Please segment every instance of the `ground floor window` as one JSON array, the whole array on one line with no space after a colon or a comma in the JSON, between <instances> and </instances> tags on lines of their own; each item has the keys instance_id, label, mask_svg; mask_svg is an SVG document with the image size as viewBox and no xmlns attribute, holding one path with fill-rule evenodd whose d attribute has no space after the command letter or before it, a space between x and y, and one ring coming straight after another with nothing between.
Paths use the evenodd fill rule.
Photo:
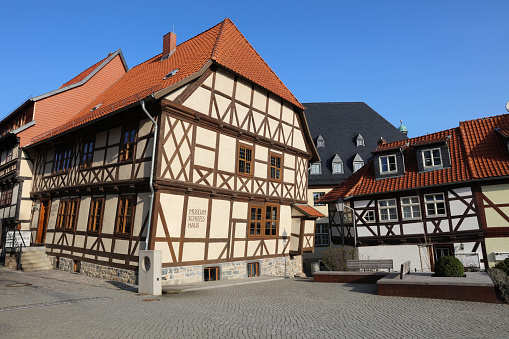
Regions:
<instances>
[{"instance_id":1,"label":"ground floor window","mask_svg":"<svg viewBox=\"0 0 509 339\"><path fill-rule=\"evenodd\" d=\"M329 228L328 224L316 224L315 235L315 246L328 246L329 244Z\"/></svg>"},{"instance_id":2,"label":"ground floor window","mask_svg":"<svg viewBox=\"0 0 509 339\"><path fill-rule=\"evenodd\" d=\"M205 268L204 269L204 281L212 281L219 280L218 271L219 273L219 268L217 267L207 267Z\"/></svg>"},{"instance_id":3,"label":"ground floor window","mask_svg":"<svg viewBox=\"0 0 509 339\"><path fill-rule=\"evenodd\" d=\"M259 263L257 262L253 262L255 263L248 263L247 266L247 271L248 277L252 277L259 276Z\"/></svg>"},{"instance_id":4,"label":"ground floor window","mask_svg":"<svg viewBox=\"0 0 509 339\"><path fill-rule=\"evenodd\" d=\"M453 245L451 244L444 244L440 245L434 245L433 247L434 253L434 257L435 261L442 257L447 256L454 256L454 252Z\"/></svg>"}]
</instances>

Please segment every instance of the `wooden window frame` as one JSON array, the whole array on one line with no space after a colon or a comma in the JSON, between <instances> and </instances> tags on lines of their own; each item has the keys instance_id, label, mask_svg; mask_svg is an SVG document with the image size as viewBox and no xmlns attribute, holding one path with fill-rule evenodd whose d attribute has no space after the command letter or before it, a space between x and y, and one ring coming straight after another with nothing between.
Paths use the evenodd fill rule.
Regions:
<instances>
[{"instance_id":1,"label":"wooden window frame","mask_svg":"<svg viewBox=\"0 0 509 339\"><path fill-rule=\"evenodd\" d=\"M120 236L127 237L131 237L134 226L134 220L136 204L136 195L122 195L118 197L116 218L115 225L115 235ZM121 204L124 202L131 201L131 212L129 216L126 212L126 208ZM125 221L127 218L131 218L130 226L128 232L126 232L126 225Z\"/></svg>"},{"instance_id":2,"label":"wooden window frame","mask_svg":"<svg viewBox=\"0 0 509 339\"><path fill-rule=\"evenodd\" d=\"M439 148L431 148L429 149L425 149L421 151L422 155L423 165L424 168L434 168L443 166L443 162L441 149ZM432 163L430 165L426 165L426 157L425 153L429 153L430 156L429 159ZM439 163L435 163L435 160L434 151L438 151L439 159Z\"/></svg>"},{"instance_id":3,"label":"wooden window frame","mask_svg":"<svg viewBox=\"0 0 509 339\"><path fill-rule=\"evenodd\" d=\"M121 136L119 154L118 161L123 162L134 161L136 157L135 155L138 138L138 127L136 123L132 123L123 127ZM128 133L128 137L130 141L133 136L135 141L126 142L125 137L126 133ZM131 134L134 132L134 135Z\"/></svg>"},{"instance_id":4,"label":"wooden window frame","mask_svg":"<svg viewBox=\"0 0 509 339\"><path fill-rule=\"evenodd\" d=\"M57 219L55 227L57 229L72 232L76 229L76 227L79 211L79 206L80 198L74 198L72 199L60 200L58 211L57 214Z\"/></svg>"},{"instance_id":5,"label":"wooden window frame","mask_svg":"<svg viewBox=\"0 0 509 339\"><path fill-rule=\"evenodd\" d=\"M90 168L92 165L95 146L95 136L83 139L83 143L81 148L80 159L80 168Z\"/></svg>"},{"instance_id":6,"label":"wooden window frame","mask_svg":"<svg viewBox=\"0 0 509 339\"><path fill-rule=\"evenodd\" d=\"M425 194L423 199L424 201L426 216L427 217L435 218L436 217L443 217L447 215L446 198L444 193L433 193L429 194ZM443 204L443 207L444 213L438 213L439 208L438 207L439 204ZM430 214L430 206L433 206L433 208L436 213L434 214ZM437 201L436 196L442 196L443 200L438 200ZM433 200L427 200L427 197L430 197L433 196Z\"/></svg>"},{"instance_id":7,"label":"wooden window frame","mask_svg":"<svg viewBox=\"0 0 509 339\"><path fill-rule=\"evenodd\" d=\"M397 173L398 172L397 163L397 159L396 155L392 154L381 156L379 158L379 165L380 173L383 174ZM383 160L387 160L386 161L385 165L383 162ZM384 170L384 166L386 167L386 170ZM393 166L393 169L391 169L391 166ZM391 162L392 159L392 164Z\"/></svg>"},{"instance_id":8,"label":"wooden window frame","mask_svg":"<svg viewBox=\"0 0 509 339\"><path fill-rule=\"evenodd\" d=\"M344 173L344 166L343 162L332 162L332 174L340 174Z\"/></svg>"},{"instance_id":9,"label":"wooden window frame","mask_svg":"<svg viewBox=\"0 0 509 339\"><path fill-rule=\"evenodd\" d=\"M52 170L52 174L58 174L56 173L66 172L70 169L72 160L72 147L67 147L69 148L64 148L56 149L55 152L54 160Z\"/></svg>"},{"instance_id":10,"label":"wooden window frame","mask_svg":"<svg viewBox=\"0 0 509 339\"><path fill-rule=\"evenodd\" d=\"M353 171L354 173L359 170L363 167L365 163L360 161L357 161L353 162ZM359 168L356 168L357 167Z\"/></svg>"},{"instance_id":11,"label":"wooden window frame","mask_svg":"<svg viewBox=\"0 0 509 339\"><path fill-rule=\"evenodd\" d=\"M330 233L329 235L330 229L329 224L321 223L317 223L315 227L315 247L320 247L329 246L330 244ZM321 240L318 242L319 238Z\"/></svg>"},{"instance_id":12,"label":"wooden window frame","mask_svg":"<svg viewBox=\"0 0 509 339\"><path fill-rule=\"evenodd\" d=\"M12 160L13 150L12 148L11 148L7 150L6 153L6 163L11 161Z\"/></svg>"},{"instance_id":13,"label":"wooden window frame","mask_svg":"<svg viewBox=\"0 0 509 339\"><path fill-rule=\"evenodd\" d=\"M397 202L395 198L391 199L386 199L378 200L377 204L378 208L379 216L379 220L384 222L388 222L397 221L398 219L398 213ZM383 210L387 210L387 219L382 218L382 212ZM395 218L391 218L391 210L394 210L395 214ZM394 201L394 205L389 205L389 201ZM382 206L381 204L382 202L386 202L386 206Z\"/></svg>"},{"instance_id":14,"label":"wooden window frame","mask_svg":"<svg viewBox=\"0 0 509 339\"><path fill-rule=\"evenodd\" d=\"M268 239L277 238L279 235L280 211L280 205L272 203L258 204L249 204L248 215L248 219L247 232L248 238L259 238ZM271 208L271 215L273 207L276 207L276 219L267 218L267 208ZM255 218L256 219L252 219L252 209L256 209ZM272 222L276 222L276 228L272 227ZM270 228L267 227L267 223L271 223ZM262 215L257 214L259 209ZM267 229L269 229L270 234L267 234ZM256 224L260 224L259 228ZM275 232L271 231L275 229ZM251 226L254 224L254 227ZM259 230L259 233L256 232Z\"/></svg>"},{"instance_id":15,"label":"wooden window frame","mask_svg":"<svg viewBox=\"0 0 509 339\"><path fill-rule=\"evenodd\" d=\"M102 225L104 214L104 205L105 197L100 197L98 198L92 198L91 200L87 228L87 232L93 234L99 234L102 229ZM97 211L99 207L100 209L99 214Z\"/></svg>"},{"instance_id":16,"label":"wooden window frame","mask_svg":"<svg viewBox=\"0 0 509 339\"><path fill-rule=\"evenodd\" d=\"M0 207L7 207L11 205L12 203L12 197L13 189L14 185L13 184L5 186L5 188L2 192L0 198Z\"/></svg>"},{"instance_id":17,"label":"wooden window frame","mask_svg":"<svg viewBox=\"0 0 509 339\"><path fill-rule=\"evenodd\" d=\"M271 153L269 155L269 177L271 181L275 181L280 182L282 181L283 157L281 154ZM276 172L279 171L279 178L273 177L273 170L274 168L274 173L278 173ZM275 164L273 167L272 162L273 157L275 160ZM279 167L277 167L277 159L279 159Z\"/></svg>"},{"instance_id":18,"label":"wooden window frame","mask_svg":"<svg viewBox=\"0 0 509 339\"><path fill-rule=\"evenodd\" d=\"M252 277L259 276L259 262L248 262L247 265L247 275L248 277ZM254 270L255 274L253 275L252 273Z\"/></svg>"},{"instance_id":19,"label":"wooden window frame","mask_svg":"<svg viewBox=\"0 0 509 339\"><path fill-rule=\"evenodd\" d=\"M206 281L215 281L219 280L219 267L213 266L215 267L204 267L203 272L203 280ZM212 271L215 270L215 278L211 280L210 278L211 276L211 271ZM206 279L206 273L204 272L208 272L208 279Z\"/></svg>"},{"instance_id":20,"label":"wooden window frame","mask_svg":"<svg viewBox=\"0 0 509 339\"><path fill-rule=\"evenodd\" d=\"M237 174L242 176L253 177L254 175L254 147L249 145L239 143L237 149ZM241 149L245 149L245 154L244 159L241 158ZM250 151L251 155L249 161L246 156L246 154L247 156L247 151ZM241 170L241 162L244 162L244 171ZM249 172L247 172L247 167L249 167Z\"/></svg>"},{"instance_id":21,"label":"wooden window frame","mask_svg":"<svg viewBox=\"0 0 509 339\"><path fill-rule=\"evenodd\" d=\"M316 163L311 164L310 169L310 175L317 175L322 174L321 168L321 164L320 162L316 162Z\"/></svg>"},{"instance_id":22,"label":"wooden window frame","mask_svg":"<svg viewBox=\"0 0 509 339\"><path fill-rule=\"evenodd\" d=\"M325 195L325 192L313 192L313 205L316 206L326 206L326 204L322 203L317 203L317 199L318 200Z\"/></svg>"},{"instance_id":23,"label":"wooden window frame","mask_svg":"<svg viewBox=\"0 0 509 339\"><path fill-rule=\"evenodd\" d=\"M376 221L376 215L375 210L371 209L370 210L366 210L362 218L363 219L365 223L375 223ZM368 214L372 216L372 218L368 218Z\"/></svg>"},{"instance_id":24,"label":"wooden window frame","mask_svg":"<svg viewBox=\"0 0 509 339\"><path fill-rule=\"evenodd\" d=\"M400 199L401 211L401 215L402 219L409 220L419 220L421 217L421 215L420 200L418 196L410 196L406 197L401 197ZM410 217L405 217L405 213L404 208L409 206L411 215ZM417 198L417 202L412 202L413 198ZM409 199L409 202L407 203L404 202L404 199ZM416 213L413 212L415 212L413 207L417 207L417 209ZM414 214L419 214L417 215Z\"/></svg>"}]
</instances>

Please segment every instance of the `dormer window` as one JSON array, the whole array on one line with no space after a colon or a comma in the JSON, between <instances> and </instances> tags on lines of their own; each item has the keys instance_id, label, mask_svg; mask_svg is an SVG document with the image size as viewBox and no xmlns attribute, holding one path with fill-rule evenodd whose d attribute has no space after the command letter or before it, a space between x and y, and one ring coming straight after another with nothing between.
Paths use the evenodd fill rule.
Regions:
<instances>
[{"instance_id":1,"label":"dormer window","mask_svg":"<svg viewBox=\"0 0 509 339\"><path fill-rule=\"evenodd\" d=\"M325 142L324 138L320 135L317 138L317 146L318 148L325 147Z\"/></svg>"},{"instance_id":2,"label":"dormer window","mask_svg":"<svg viewBox=\"0 0 509 339\"><path fill-rule=\"evenodd\" d=\"M397 172L396 157L396 155L387 155L385 156L380 156L379 158L380 172L381 174L392 173Z\"/></svg>"},{"instance_id":3,"label":"dormer window","mask_svg":"<svg viewBox=\"0 0 509 339\"><path fill-rule=\"evenodd\" d=\"M363 167L364 163L364 161L361 156L357 153L353 160L353 172L355 172Z\"/></svg>"},{"instance_id":4,"label":"dormer window","mask_svg":"<svg viewBox=\"0 0 509 339\"><path fill-rule=\"evenodd\" d=\"M450 156L448 148L448 142L450 135L439 139L431 140L418 141L413 144L416 152L417 162L419 172L424 172L440 170L451 166Z\"/></svg>"},{"instance_id":5,"label":"dormer window","mask_svg":"<svg viewBox=\"0 0 509 339\"><path fill-rule=\"evenodd\" d=\"M432 149L423 150L422 153L424 167L433 167L442 166L442 160L440 148L436 148Z\"/></svg>"},{"instance_id":6,"label":"dormer window","mask_svg":"<svg viewBox=\"0 0 509 339\"><path fill-rule=\"evenodd\" d=\"M341 158L340 158L338 154L336 154L332 161L332 174L339 174L344 173L343 162Z\"/></svg>"},{"instance_id":7,"label":"dormer window","mask_svg":"<svg viewBox=\"0 0 509 339\"><path fill-rule=\"evenodd\" d=\"M313 163L311 166L310 170L310 174L321 174L321 163Z\"/></svg>"},{"instance_id":8,"label":"dormer window","mask_svg":"<svg viewBox=\"0 0 509 339\"><path fill-rule=\"evenodd\" d=\"M357 147L364 147L365 145L364 139L361 134L358 134L357 138L356 139L356 143Z\"/></svg>"}]
</instances>

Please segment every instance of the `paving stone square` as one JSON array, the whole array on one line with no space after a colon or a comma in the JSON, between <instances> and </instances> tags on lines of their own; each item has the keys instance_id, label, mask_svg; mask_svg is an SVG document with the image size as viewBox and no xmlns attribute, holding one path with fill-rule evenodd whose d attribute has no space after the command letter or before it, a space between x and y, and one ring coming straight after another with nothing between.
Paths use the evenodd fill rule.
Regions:
<instances>
[{"instance_id":1,"label":"paving stone square","mask_svg":"<svg viewBox=\"0 0 509 339\"><path fill-rule=\"evenodd\" d=\"M173 287L161 296L139 295L135 286L58 271L20 272L0 267L0 338L243 338L428 338L432 337L463 338L506 338L509 331L509 305L427 299L384 297L376 295L376 285L355 284L313 283L311 279L265 277L252 280L244 279L221 286L220 282L211 285L201 284Z\"/></svg>"}]
</instances>

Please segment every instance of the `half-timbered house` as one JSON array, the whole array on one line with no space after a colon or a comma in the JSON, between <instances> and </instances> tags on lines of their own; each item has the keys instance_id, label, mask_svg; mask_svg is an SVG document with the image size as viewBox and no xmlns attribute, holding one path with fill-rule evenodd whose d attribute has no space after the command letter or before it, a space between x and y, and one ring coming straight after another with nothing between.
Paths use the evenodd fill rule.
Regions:
<instances>
[{"instance_id":1,"label":"half-timbered house","mask_svg":"<svg viewBox=\"0 0 509 339\"><path fill-rule=\"evenodd\" d=\"M32 186L33 158L22 148L31 142L31 138L43 132L56 127L65 122L76 114L86 105L117 80L128 70L120 49L87 69L55 90L26 100L3 119L0 123L0 220L2 227L2 239L5 239L6 230L11 230L15 227L24 230L29 230L32 214L32 201L29 196ZM43 243L45 239L35 238L31 240L36 243Z\"/></svg>"},{"instance_id":2,"label":"half-timbered house","mask_svg":"<svg viewBox=\"0 0 509 339\"><path fill-rule=\"evenodd\" d=\"M303 103L306 108L305 112L311 135L315 143L321 160L311 164L308 185L308 203L326 216L317 220L315 235L315 249L313 253L305 253L304 260L306 268L311 268L309 263L315 262L322 258L322 252L333 246L342 244L343 240L337 228L330 228L327 204L319 203L318 199L333 188L338 185L373 158L371 151L376 148L378 140L382 137L389 142L407 139L405 135L364 102L323 102L321 103Z\"/></svg>"},{"instance_id":3,"label":"half-timbered house","mask_svg":"<svg viewBox=\"0 0 509 339\"><path fill-rule=\"evenodd\" d=\"M315 219L322 215L306 204L308 162L319 160L309 133L302 106L228 18L221 23L177 46L175 33L169 33L163 37L163 52L133 68L71 120L56 130L35 137L29 147L35 158L35 173L32 194L41 210L50 210L47 219L42 213L34 214L32 225L34 234L46 233L47 252L61 268L68 267L88 274L135 282L139 249L161 250L163 266L163 283L167 284L262 275L280 275L301 273L303 252L313 250Z\"/></svg>"},{"instance_id":4,"label":"half-timbered house","mask_svg":"<svg viewBox=\"0 0 509 339\"><path fill-rule=\"evenodd\" d=\"M456 128L398 142L386 143L382 140L373 154L374 159L340 185L325 195L319 202L328 202L334 226L343 231L349 243L359 246L359 254L362 259L392 258L396 260L396 264L408 260L412 261L412 269L425 270L432 269L434 260L443 255L456 255L465 265L484 269L493 264L509 251L508 235L509 175L509 157L507 139L509 123L509 114L463 122ZM347 202L353 211L353 222L345 225L337 218Z\"/></svg>"}]
</instances>

